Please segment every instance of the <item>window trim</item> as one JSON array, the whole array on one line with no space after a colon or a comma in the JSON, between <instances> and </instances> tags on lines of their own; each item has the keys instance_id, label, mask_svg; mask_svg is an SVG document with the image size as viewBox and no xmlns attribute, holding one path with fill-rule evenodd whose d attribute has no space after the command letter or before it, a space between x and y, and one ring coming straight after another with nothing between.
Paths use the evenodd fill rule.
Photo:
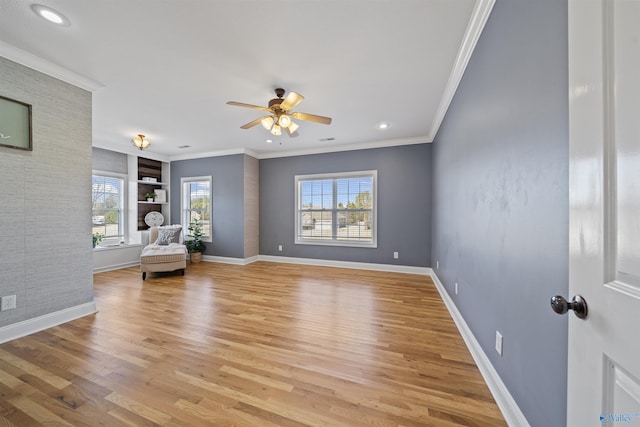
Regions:
<instances>
[{"instance_id":1,"label":"window trim","mask_svg":"<svg viewBox=\"0 0 640 427\"><path fill-rule=\"evenodd\" d=\"M92 182L94 176L108 177L122 180L122 184L120 216L122 231L122 237L114 237L104 238L101 244L102 245L114 244L124 242L128 242L128 175L116 172L97 170L93 169L92 172ZM93 205L92 207L92 225L93 223ZM92 186L92 194L93 192L93 184Z\"/></svg>"},{"instance_id":2,"label":"window trim","mask_svg":"<svg viewBox=\"0 0 640 427\"><path fill-rule=\"evenodd\" d=\"M186 183L201 181L209 181L209 216L208 220L210 225L209 229L210 233L209 235L203 235L202 242L212 242L213 233L212 210L213 189L212 186L212 176L197 176L195 177L182 177L180 181L181 204L180 205L180 222L182 225L185 239L189 232L188 229L189 224L185 224L185 198L186 196L184 191Z\"/></svg>"},{"instance_id":3,"label":"window trim","mask_svg":"<svg viewBox=\"0 0 640 427\"><path fill-rule=\"evenodd\" d=\"M364 170L356 171L315 174L296 175L294 181L295 202L294 209L294 244L328 246L369 248L377 248L377 239L378 235L377 228L378 222L377 218L378 210L377 204L378 204L377 190L378 170ZM299 209L300 203L300 182L308 180L313 180L330 179L334 180L346 178L356 178L359 177L372 177L372 195L373 199L372 210L372 242L359 242L354 240L320 239L307 239L301 238L299 233L300 221ZM334 206L331 211L335 213L338 209L336 204L337 196L335 190L333 196Z\"/></svg>"}]
</instances>

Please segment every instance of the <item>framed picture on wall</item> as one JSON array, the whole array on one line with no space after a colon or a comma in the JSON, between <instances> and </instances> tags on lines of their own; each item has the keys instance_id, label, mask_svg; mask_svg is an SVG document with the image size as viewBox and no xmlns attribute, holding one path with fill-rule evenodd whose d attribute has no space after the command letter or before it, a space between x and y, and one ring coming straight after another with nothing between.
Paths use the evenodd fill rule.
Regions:
<instances>
[{"instance_id":1,"label":"framed picture on wall","mask_svg":"<svg viewBox=\"0 0 640 427\"><path fill-rule=\"evenodd\" d=\"M32 106L23 102L0 96L0 146L3 146L18 149L32 151L32 137L31 126Z\"/></svg>"}]
</instances>

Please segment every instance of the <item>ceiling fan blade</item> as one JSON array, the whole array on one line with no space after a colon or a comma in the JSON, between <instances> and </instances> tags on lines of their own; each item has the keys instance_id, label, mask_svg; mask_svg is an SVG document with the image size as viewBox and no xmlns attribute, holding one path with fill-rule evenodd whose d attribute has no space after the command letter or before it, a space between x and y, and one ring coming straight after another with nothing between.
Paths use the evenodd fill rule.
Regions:
<instances>
[{"instance_id":1,"label":"ceiling fan blade","mask_svg":"<svg viewBox=\"0 0 640 427\"><path fill-rule=\"evenodd\" d=\"M281 110L289 111L295 108L304 98L303 96L295 92L289 92L289 94L288 94L280 105Z\"/></svg>"},{"instance_id":2,"label":"ceiling fan blade","mask_svg":"<svg viewBox=\"0 0 640 427\"><path fill-rule=\"evenodd\" d=\"M244 129L248 129L260 123L265 118L271 116L264 116L247 123L239 128Z\"/></svg>"},{"instance_id":3,"label":"ceiling fan blade","mask_svg":"<svg viewBox=\"0 0 640 427\"><path fill-rule=\"evenodd\" d=\"M302 120L310 121L323 124L331 124L332 120L331 118L327 117L310 114L298 112L294 112L290 114L290 115L295 118Z\"/></svg>"},{"instance_id":4,"label":"ceiling fan blade","mask_svg":"<svg viewBox=\"0 0 640 427\"><path fill-rule=\"evenodd\" d=\"M230 101L226 104L230 105L248 108L255 109L263 111L272 111L268 108L255 105L237 102L231 101Z\"/></svg>"}]
</instances>

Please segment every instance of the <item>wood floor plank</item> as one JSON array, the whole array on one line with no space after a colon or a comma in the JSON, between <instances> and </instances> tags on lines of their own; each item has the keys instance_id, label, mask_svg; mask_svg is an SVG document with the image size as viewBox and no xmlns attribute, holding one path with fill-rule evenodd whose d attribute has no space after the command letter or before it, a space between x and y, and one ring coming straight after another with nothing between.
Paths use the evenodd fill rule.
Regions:
<instances>
[{"instance_id":1,"label":"wood floor plank","mask_svg":"<svg viewBox=\"0 0 640 427\"><path fill-rule=\"evenodd\" d=\"M0 427L17 427L16 424L13 423L9 420L3 416L0 416Z\"/></svg>"},{"instance_id":2,"label":"wood floor plank","mask_svg":"<svg viewBox=\"0 0 640 427\"><path fill-rule=\"evenodd\" d=\"M74 426L42 406L38 404L32 399L28 397L20 396L7 400L15 407L36 420L38 422L44 425L56 425L73 427Z\"/></svg>"},{"instance_id":3,"label":"wood floor plank","mask_svg":"<svg viewBox=\"0 0 640 427\"><path fill-rule=\"evenodd\" d=\"M143 282L136 267L94 275L94 291L99 313L0 345L0 425L207 426L315 427L328 426L419 427L502 426L506 424L429 276L261 262L243 266L203 262L189 265L184 276L153 273Z\"/></svg>"},{"instance_id":4,"label":"wood floor plank","mask_svg":"<svg viewBox=\"0 0 640 427\"><path fill-rule=\"evenodd\" d=\"M46 382L59 389L63 388L71 384L68 381L51 373L47 370L36 365L28 362L7 352L0 348L0 359L16 367L39 377L41 380Z\"/></svg>"},{"instance_id":5,"label":"wood floor plank","mask_svg":"<svg viewBox=\"0 0 640 427\"><path fill-rule=\"evenodd\" d=\"M114 392L104 398L129 411L158 424L162 425L168 422L172 418L170 416L147 406L133 399Z\"/></svg>"}]
</instances>

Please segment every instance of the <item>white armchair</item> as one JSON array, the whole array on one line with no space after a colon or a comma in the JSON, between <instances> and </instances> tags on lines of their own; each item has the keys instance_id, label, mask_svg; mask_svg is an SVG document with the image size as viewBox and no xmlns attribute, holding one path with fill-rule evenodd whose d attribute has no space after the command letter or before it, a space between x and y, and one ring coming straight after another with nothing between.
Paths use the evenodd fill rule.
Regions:
<instances>
[{"instance_id":1,"label":"white armchair","mask_svg":"<svg viewBox=\"0 0 640 427\"><path fill-rule=\"evenodd\" d=\"M182 228L179 224L169 226L151 227L150 231L149 244L143 248L140 258L140 270L142 273L142 279L145 280L148 272L162 272L179 271L183 276L186 265L187 249L183 241Z\"/></svg>"}]
</instances>

